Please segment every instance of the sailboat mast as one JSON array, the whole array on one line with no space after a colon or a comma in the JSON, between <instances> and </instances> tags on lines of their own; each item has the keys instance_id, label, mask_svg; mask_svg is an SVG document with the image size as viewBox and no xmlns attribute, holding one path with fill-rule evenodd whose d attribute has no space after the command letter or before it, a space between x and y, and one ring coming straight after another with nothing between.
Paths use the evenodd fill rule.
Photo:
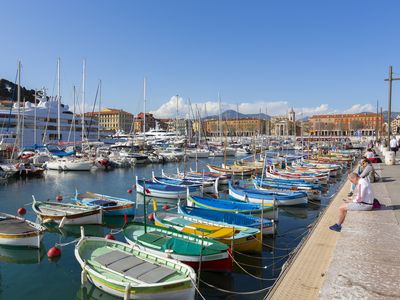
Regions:
<instances>
[{"instance_id":1,"label":"sailboat mast","mask_svg":"<svg viewBox=\"0 0 400 300\"><path fill-rule=\"evenodd\" d=\"M218 102L219 112L218 127L220 143L222 143L222 123L221 106L221 102L220 93L218 93Z\"/></svg>"},{"instance_id":2,"label":"sailboat mast","mask_svg":"<svg viewBox=\"0 0 400 300\"><path fill-rule=\"evenodd\" d=\"M21 75L21 63L19 60L18 65L18 79L17 98L17 122L16 141L16 146L18 147L20 136L20 111L21 93L21 87L20 89L21 81L20 83Z\"/></svg>"},{"instance_id":3,"label":"sailboat mast","mask_svg":"<svg viewBox=\"0 0 400 300\"><path fill-rule=\"evenodd\" d=\"M37 90L35 90L34 99L34 145L38 144L37 143L37 127L36 129L37 125Z\"/></svg>"},{"instance_id":4,"label":"sailboat mast","mask_svg":"<svg viewBox=\"0 0 400 300\"><path fill-rule=\"evenodd\" d=\"M72 125L73 133L73 142L74 148L75 150L76 142L76 109L76 88L77 87L73 86L73 102L74 100L73 111Z\"/></svg>"},{"instance_id":5,"label":"sailboat mast","mask_svg":"<svg viewBox=\"0 0 400 300\"><path fill-rule=\"evenodd\" d=\"M61 116L61 105L60 86L60 58L58 58L57 63L57 138L59 143L61 139L61 129L60 131L61 124L61 120L60 122Z\"/></svg>"},{"instance_id":6,"label":"sailboat mast","mask_svg":"<svg viewBox=\"0 0 400 300\"><path fill-rule=\"evenodd\" d=\"M98 117L97 127L98 129L98 141L100 141L100 121L101 113L100 115L101 109L102 92L102 80L100 80L99 85L99 100Z\"/></svg>"},{"instance_id":7,"label":"sailboat mast","mask_svg":"<svg viewBox=\"0 0 400 300\"><path fill-rule=\"evenodd\" d=\"M144 108L143 124L143 128L144 142L146 139L146 134L145 136L146 130L146 78L144 78L143 85L143 92Z\"/></svg>"},{"instance_id":8,"label":"sailboat mast","mask_svg":"<svg viewBox=\"0 0 400 300\"><path fill-rule=\"evenodd\" d=\"M85 136L84 132L85 132L85 95L85 77L86 61L84 60L83 59L82 77L82 134L82 143L84 140Z\"/></svg>"},{"instance_id":9,"label":"sailboat mast","mask_svg":"<svg viewBox=\"0 0 400 300\"><path fill-rule=\"evenodd\" d=\"M179 95L176 95L176 120L175 124L176 138L178 137L178 111L179 107L178 106L179 104L178 99Z\"/></svg>"}]
</instances>

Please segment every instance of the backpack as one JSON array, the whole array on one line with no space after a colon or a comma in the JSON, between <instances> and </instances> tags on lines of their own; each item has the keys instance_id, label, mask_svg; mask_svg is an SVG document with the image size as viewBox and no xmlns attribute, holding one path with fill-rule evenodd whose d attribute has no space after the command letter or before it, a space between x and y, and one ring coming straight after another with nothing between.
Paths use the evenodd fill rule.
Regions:
<instances>
[{"instance_id":1,"label":"backpack","mask_svg":"<svg viewBox=\"0 0 400 300\"><path fill-rule=\"evenodd\" d=\"M372 209L380 209L381 207L381 205L379 201L375 198L373 201Z\"/></svg>"}]
</instances>

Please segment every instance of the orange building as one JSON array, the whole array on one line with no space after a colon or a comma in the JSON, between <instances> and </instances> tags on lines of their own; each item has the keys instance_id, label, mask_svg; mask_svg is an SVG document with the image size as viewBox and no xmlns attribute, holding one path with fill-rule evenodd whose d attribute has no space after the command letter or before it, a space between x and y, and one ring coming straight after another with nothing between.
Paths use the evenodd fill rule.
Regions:
<instances>
[{"instance_id":1,"label":"orange building","mask_svg":"<svg viewBox=\"0 0 400 300\"><path fill-rule=\"evenodd\" d=\"M252 136L256 134L266 134L266 125L268 121L262 119L254 118L243 118L241 119L231 119L221 120L221 122L217 119L211 119L202 121L202 126L205 133L209 136L219 136L220 132L223 135L227 134L227 136ZM193 127L195 131L198 130L198 124L196 123Z\"/></svg>"},{"instance_id":2,"label":"orange building","mask_svg":"<svg viewBox=\"0 0 400 300\"><path fill-rule=\"evenodd\" d=\"M99 119L98 124L103 128L108 130L117 131L123 131L127 133L131 132L133 119L133 115L132 114L121 109L104 108L101 112L86 112L84 116L90 118Z\"/></svg>"},{"instance_id":3,"label":"orange building","mask_svg":"<svg viewBox=\"0 0 400 300\"><path fill-rule=\"evenodd\" d=\"M359 113L357 114L343 114L321 115L314 115L309 119L310 125L310 135L323 136L354 136L358 135L367 136L372 136L377 129L378 136L382 134L383 124L383 118L380 114L372 113Z\"/></svg>"}]
</instances>

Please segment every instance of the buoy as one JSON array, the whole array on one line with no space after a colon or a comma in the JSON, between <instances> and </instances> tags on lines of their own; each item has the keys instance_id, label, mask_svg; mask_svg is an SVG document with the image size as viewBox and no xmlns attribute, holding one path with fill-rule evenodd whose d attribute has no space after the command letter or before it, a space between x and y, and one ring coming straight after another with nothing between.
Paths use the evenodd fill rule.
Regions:
<instances>
[{"instance_id":1,"label":"buoy","mask_svg":"<svg viewBox=\"0 0 400 300\"><path fill-rule=\"evenodd\" d=\"M47 253L48 258L52 259L53 258L59 257L61 255L61 251L58 247L54 246L55 247L50 248Z\"/></svg>"},{"instance_id":2,"label":"buoy","mask_svg":"<svg viewBox=\"0 0 400 300\"><path fill-rule=\"evenodd\" d=\"M166 204L163 206L163 210L167 210L171 207L167 204Z\"/></svg>"},{"instance_id":3,"label":"buoy","mask_svg":"<svg viewBox=\"0 0 400 300\"><path fill-rule=\"evenodd\" d=\"M22 207L18 209L17 212L19 215L25 215L26 213L26 209L23 207Z\"/></svg>"},{"instance_id":4,"label":"buoy","mask_svg":"<svg viewBox=\"0 0 400 300\"><path fill-rule=\"evenodd\" d=\"M132 193L132 189L128 189L127 191L128 193Z\"/></svg>"},{"instance_id":5,"label":"buoy","mask_svg":"<svg viewBox=\"0 0 400 300\"><path fill-rule=\"evenodd\" d=\"M105 238L111 240L115 240L114 234L113 236L110 232L109 234L106 235Z\"/></svg>"},{"instance_id":6,"label":"buoy","mask_svg":"<svg viewBox=\"0 0 400 300\"><path fill-rule=\"evenodd\" d=\"M62 201L63 199L62 195L57 195L56 197L56 201Z\"/></svg>"},{"instance_id":7,"label":"buoy","mask_svg":"<svg viewBox=\"0 0 400 300\"><path fill-rule=\"evenodd\" d=\"M148 220L153 222L154 220L153 212L152 214L151 212L148 216Z\"/></svg>"}]
</instances>

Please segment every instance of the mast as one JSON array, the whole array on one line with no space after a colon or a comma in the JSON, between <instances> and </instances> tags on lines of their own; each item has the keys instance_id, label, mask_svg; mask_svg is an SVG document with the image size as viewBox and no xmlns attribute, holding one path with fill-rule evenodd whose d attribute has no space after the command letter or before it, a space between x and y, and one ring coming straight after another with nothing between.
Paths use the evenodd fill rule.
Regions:
<instances>
[{"instance_id":1,"label":"mast","mask_svg":"<svg viewBox=\"0 0 400 300\"><path fill-rule=\"evenodd\" d=\"M176 138L178 137L178 108L179 108L178 106L179 102L178 104L178 99L179 95L176 95L176 120L175 124Z\"/></svg>"},{"instance_id":2,"label":"mast","mask_svg":"<svg viewBox=\"0 0 400 300\"><path fill-rule=\"evenodd\" d=\"M57 63L57 138L59 143L61 139L61 128L60 130L61 124L61 120L60 122L61 116L61 104L60 85L60 58L58 58Z\"/></svg>"},{"instance_id":3,"label":"mast","mask_svg":"<svg viewBox=\"0 0 400 300\"><path fill-rule=\"evenodd\" d=\"M18 79L17 98L17 124L16 137L16 141L15 145L17 148L19 144L20 134L20 111L21 93L21 87L20 89L21 81L20 83L21 77L21 63L19 60L18 65Z\"/></svg>"},{"instance_id":4,"label":"mast","mask_svg":"<svg viewBox=\"0 0 400 300\"><path fill-rule=\"evenodd\" d=\"M143 95L144 105L144 109L143 126L143 130L144 140L145 142L146 136L145 134L146 130L146 79L144 76L143 87Z\"/></svg>"},{"instance_id":5,"label":"mast","mask_svg":"<svg viewBox=\"0 0 400 300\"><path fill-rule=\"evenodd\" d=\"M82 142L84 141L85 135L85 114L84 116L85 110L85 73L86 65L86 61L84 58L83 62L82 75L82 134Z\"/></svg>"},{"instance_id":6,"label":"mast","mask_svg":"<svg viewBox=\"0 0 400 300\"><path fill-rule=\"evenodd\" d=\"M97 124L98 130L98 141L100 141L100 121L101 113L100 115L101 109L102 92L102 80L100 80L99 85L99 106L98 111L99 109L98 116L98 120Z\"/></svg>"},{"instance_id":7,"label":"mast","mask_svg":"<svg viewBox=\"0 0 400 300\"><path fill-rule=\"evenodd\" d=\"M37 127L36 129L37 125L37 90L35 90L34 99L34 143L36 146L37 142Z\"/></svg>"},{"instance_id":8,"label":"mast","mask_svg":"<svg viewBox=\"0 0 400 300\"><path fill-rule=\"evenodd\" d=\"M218 127L220 143L222 143L222 123L221 106L221 102L220 93L218 93L218 102L219 112Z\"/></svg>"},{"instance_id":9,"label":"mast","mask_svg":"<svg viewBox=\"0 0 400 300\"><path fill-rule=\"evenodd\" d=\"M73 86L73 99L74 103L73 110L72 127L73 131L73 142L74 148L75 150L76 144L76 111L76 88L77 87Z\"/></svg>"},{"instance_id":10,"label":"mast","mask_svg":"<svg viewBox=\"0 0 400 300\"><path fill-rule=\"evenodd\" d=\"M22 118L21 135L21 146L25 145L24 144L24 134L25 118L25 105L26 101L24 96L23 101Z\"/></svg>"}]
</instances>

